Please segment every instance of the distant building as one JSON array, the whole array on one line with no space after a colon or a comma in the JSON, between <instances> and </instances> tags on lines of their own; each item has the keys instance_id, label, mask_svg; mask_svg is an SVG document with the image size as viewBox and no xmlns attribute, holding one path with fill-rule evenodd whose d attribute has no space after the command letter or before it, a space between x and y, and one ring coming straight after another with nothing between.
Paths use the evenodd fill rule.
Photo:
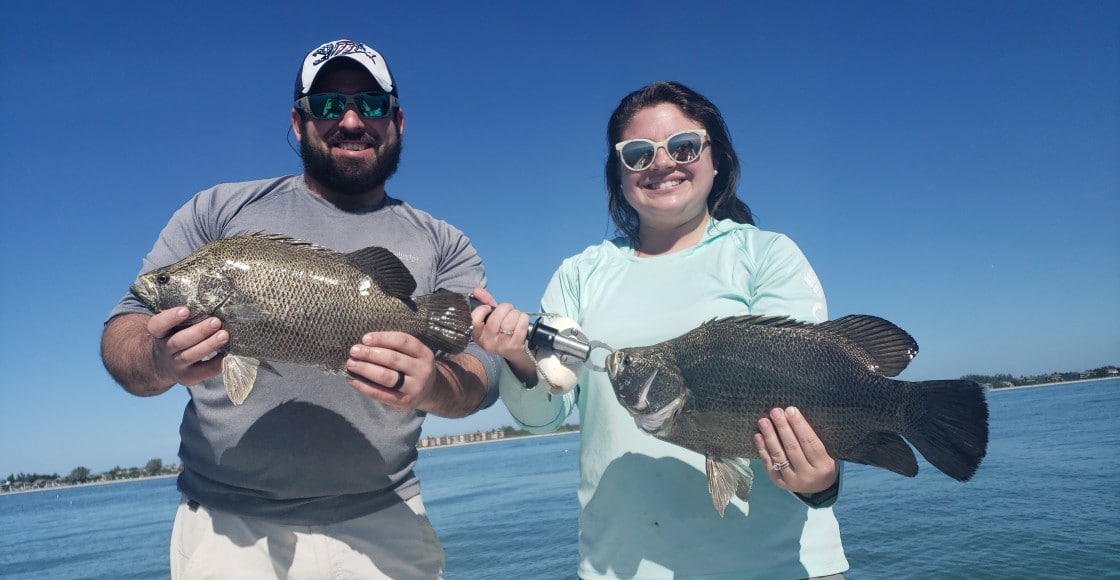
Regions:
<instances>
[{"instance_id":1,"label":"distant building","mask_svg":"<svg viewBox=\"0 0 1120 580\"><path fill-rule=\"evenodd\" d=\"M493 441L505 438L505 432L499 429L495 429L484 432L478 432L467 434L425 437L420 439L417 444L417 448L426 448L442 446Z\"/></svg>"}]
</instances>

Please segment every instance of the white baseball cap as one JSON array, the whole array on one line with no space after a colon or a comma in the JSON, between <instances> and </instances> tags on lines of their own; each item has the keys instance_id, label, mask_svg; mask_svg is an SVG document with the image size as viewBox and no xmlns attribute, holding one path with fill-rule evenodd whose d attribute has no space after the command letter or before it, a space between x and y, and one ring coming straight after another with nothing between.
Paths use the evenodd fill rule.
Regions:
<instances>
[{"instance_id":1,"label":"white baseball cap","mask_svg":"<svg viewBox=\"0 0 1120 580\"><path fill-rule=\"evenodd\" d=\"M295 82L294 100L298 100L309 93L318 73L330 62L337 58L347 58L363 66L386 93L398 96L397 88L384 58L375 50L363 43L345 39L341 39L326 43L308 53L301 66Z\"/></svg>"}]
</instances>

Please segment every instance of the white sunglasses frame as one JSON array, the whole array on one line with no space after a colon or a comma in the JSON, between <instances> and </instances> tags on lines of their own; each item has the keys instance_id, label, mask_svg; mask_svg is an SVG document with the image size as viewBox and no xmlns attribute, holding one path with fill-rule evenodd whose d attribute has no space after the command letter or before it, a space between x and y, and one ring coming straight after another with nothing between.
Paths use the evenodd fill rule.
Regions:
<instances>
[{"instance_id":1,"label":"white sunglasses frame","mask_svg":"<svg viewBox=\"0 0 1120 580\"><path fill-rule=\"evenodd\" d=\"M639 169L633 168L627 164L622 153L624 147L629 144L639 142L651 144L653 147L653 157L656 158L657 150L664 149L668 157L678 164L685 165L693 163L699 159L703 152L706 144L711 144L706 129L699 128L680 131L665 138L664 140L655 142L649 139L640 138L623 141L615 144L615 149L618 155L619 160L623 167L630 171L639 172L645 171L649 169L653 166L653 159L646 167ZM689 161L677 161L668 150L668 142L674 138L687 133L694 133L700 136L700 147L695 158Z\"/></svg>"}]
</instances>

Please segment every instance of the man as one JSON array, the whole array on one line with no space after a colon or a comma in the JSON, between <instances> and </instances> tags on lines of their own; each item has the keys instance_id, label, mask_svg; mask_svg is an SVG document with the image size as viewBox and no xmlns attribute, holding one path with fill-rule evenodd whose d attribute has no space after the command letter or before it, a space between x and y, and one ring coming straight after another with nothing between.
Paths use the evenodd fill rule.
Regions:
<instances>
[{"instance_id":1,"label":"man","mask_svg":"<svg viewBox=\"0 0 1120 580\"><path fill-rule=\"evenodd\" d=\"M421 424L427 412L449 417L462 416L493 403L497 395L498 360L472 344L459 355L437 356L412 335L398 332L371 332L350 350L349 378L328 375L314 368L276 364L279 374L260 372L253 392L240 407L229 402L220 374L222 356L213 357L230 340L219 319L211 318L183 328L188 309L175 307L154 315L128 295L110 313L102 338L102 357L107 370L128 392L141 396L158 395L181 383L192 395L182 419L180 455L184 469L177 482L183 497L172 532L171 561L173 577L314 578L343 575L365 578L441 578L444 554L424 511L417 477L412 473ZM291 126L301 146L304 175L221 185L199 193L175 213L144 260L143 272L178 261L212 240L262 231L286 234L346 253L369 246L387 247L405 262L417 281L416 295L445 290L466 294L486 283L481 262L466 236L452 226L387 195L384 183L398 167L404 121L393 76L381 55L359 41L339 40L322 45L307 55L296 77Z\"/></svg>"}]
</instances>

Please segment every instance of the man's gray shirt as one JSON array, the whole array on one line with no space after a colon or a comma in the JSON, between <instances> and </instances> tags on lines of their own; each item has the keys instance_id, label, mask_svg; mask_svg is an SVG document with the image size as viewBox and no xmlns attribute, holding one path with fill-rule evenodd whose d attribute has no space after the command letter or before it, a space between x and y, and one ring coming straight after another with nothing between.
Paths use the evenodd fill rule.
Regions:
<instances>
[{"instance_id":1,"label":"man's gray shirt","mask_svg":"<svg viewBox=\"0 0 1120 580\"><path fill-rule=\"evenodd\" d=\"M280 376L261 371L250 397L239 407L229 402L221 375L189 388L191 397L182 419L180 455L184 469L178 481L182 494L206 506L246 516L268 518L288 523L313 525L341 521L365 515L419 494L419 482L412 470L417 458L416 445L425 413L398 413L356 392L344 379L313 368L273 363ZM206 243L219 239L259 232L285 234L345 253L375 245L387 248L401 259L417 280L417 295L443 290L466 294L487 284L481 260L465 235L451 225L392 197L377 208L354 212L342 210L307 189L303 176L287 176L273 179L220 185L199 193L175 213L144 260L141 273L179 261ZM490 389L482 407L490 406L497 396L498 359L472 344L466 350L485 365ZM131 295L126 295L108 316L149 311Z\"/></svg>"}]
</instances>

